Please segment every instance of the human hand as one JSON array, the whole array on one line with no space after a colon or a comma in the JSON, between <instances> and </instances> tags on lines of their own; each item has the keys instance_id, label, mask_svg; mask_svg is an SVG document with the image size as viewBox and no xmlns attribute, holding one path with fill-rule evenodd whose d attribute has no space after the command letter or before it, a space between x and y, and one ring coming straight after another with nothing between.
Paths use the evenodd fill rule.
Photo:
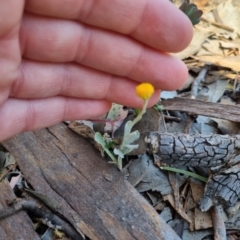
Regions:
<instances>
[{"instance_id":1,"label":"human hand","mask_svg":"<svg viewBox=\"0 0 240 240\"><path fill-rule=\"evenodd\" d=\"M0 136L0 141L10 137L17 133L53 125L64 120L85 119L96 117L108 111L112 102L133 107L142 107L142 101L135 95L135 87L140 82L150 82L157 89L150 102L152 106L159 98L160 89L171 90L179 88L184 82L187 76L187 70L184 64L179 60L167 53L180 51L188 45L192 36L192 29L190 21L171 3L167 0L117 0L113 1L103 0L94 1L90 0L44 0L26 1L24 7L24 0L9 0L0 2Z\"/></svg>"}]
</instances>

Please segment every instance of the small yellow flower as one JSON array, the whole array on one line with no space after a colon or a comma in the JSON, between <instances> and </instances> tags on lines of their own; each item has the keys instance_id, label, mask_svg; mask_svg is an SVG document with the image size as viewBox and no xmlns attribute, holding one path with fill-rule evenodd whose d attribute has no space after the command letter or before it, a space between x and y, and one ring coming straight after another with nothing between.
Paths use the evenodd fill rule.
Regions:
<instances>
[{"instance_id":1,"label":"small yellow flower","mask_svg":"<svg viewBox=\"0 0 240 240\"><path fill-rule=\"evenodd\" d=\"M145 100L149 99L152 95L154 93L154 89L153 85L152 85L149 83L143 83L139 85L136 88L136 92L139 97Z\"/></svg>"}]
</instances>

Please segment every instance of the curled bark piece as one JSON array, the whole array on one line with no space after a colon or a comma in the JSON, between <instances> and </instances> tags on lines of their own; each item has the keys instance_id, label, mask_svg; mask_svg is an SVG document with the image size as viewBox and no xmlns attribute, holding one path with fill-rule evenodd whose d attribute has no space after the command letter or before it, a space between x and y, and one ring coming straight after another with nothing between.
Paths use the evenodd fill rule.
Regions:
<instances>
[{"instance_id":1,"label":"curled bark piece","mask_svg":"<svg viewBox=\"0 0 240 240\"><path fill-rule=\"evenodd\" d=\"M144 138L148 145L148 149L150 153L153 153L158 155L161 162L169 165L178 167L187 165L192 167L197 166L213 168L225 165L226 163L229 165L237 163L240 161L240 136L238 135L234 136L234 137L226 135L211 134L207 135L199 134L181 134L177 133L175 134L167 133L151 132Z\"/></svg>"},{"instance_id":2,"label":"curled bark piece","mask_svg":"<svg viewBox=\"0 0 240 240\"><path fill-rule=\"evenodd\" d=\"M206 185L204 195L200 202L200 208L202 211L206 211L212 206L222 204L227 207L231 207L235 205L236 204L238 200L238 196L240 195L240 164L238 164L228 169L214 175L209 179Z\"/></svg>"},{"instance_id":3,"label":"curled bark piece","mask_svg":"<svg viewBox=\"0 0 240 240\"><path fill-rule=\"evenodd\" d=\"M173 134L167 133L151 132L146 135L145 140L147 143L149 152L154 154L161 163L177 167L185 166L189 166L193 167L198 166L209 168L213 173L210 177L205 187L204 195L200 202L200 208L202 211L206 211L210 209L210 207L222 204L226 207L231 207L235 205L240 194L240 135L233 136L213 134L209 135L190 134Z\"/></svg>"}]
</instances>

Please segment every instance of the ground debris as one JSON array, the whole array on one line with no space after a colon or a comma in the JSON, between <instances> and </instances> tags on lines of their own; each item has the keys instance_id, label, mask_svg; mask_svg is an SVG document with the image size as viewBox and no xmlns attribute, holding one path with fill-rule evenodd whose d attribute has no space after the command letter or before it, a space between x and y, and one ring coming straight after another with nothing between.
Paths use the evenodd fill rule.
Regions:
<instances>
[{"instance_id":1,"label":"ground debris","mask_svg":"<svg viewBox=\"0 0 240 240\"><path fill-rule=\"evenodd\" d=\"M226 207L234 207L237 202L239 198L240 192L240 165L238 164L230 168L216 173L210 177L206 185L204 195L200 202L200 208L203 212L204 211L208 210L211 206L222 204Z\"/></svg>"},{"instance_id":2,"label":"ground debris","mask_svg":"<svg viewBox=\"0 0 240 240\"><path fill-rule=\"evenodd\" d=\"M231 207L235 205L238 199L240 192L240 175L239 171L240 167L240 135L233 136L213 134L206 135L200 134L183 134L179 133L175 134L167 133L152 132L147 134L145 139L148 144L148 149L150 153L153 153L158 155L159 164L165 164L176 167L188 166L193 167L208 167L211 173L205 188L204 195L200 202L200 209L203 211L207 211L212 206L222 204L227 207Z\"/></svg>"},{"instance_id":3,"label":"ground debris","mask_svg":"<svg viewBox=\"0 0 240 240\"><path fill-rule=\"evenodd\" d=\"M20 212L16 213L17 209L11 208L11 211L8 207L8 202L14 201L16 197L13 192L8 182L3 180L0 184L0 189L1 193L0 198L0 218L4 215L5 215L5 218L0 220L0 239L9 239L14 240L25 239L40 240L40 238L34 229L30 219L26 213L24 212ZM5 214L2 214L1 214L4 210ZM13 215L11 215L15 213L17 214Z\"/></svg>"},{"instance_id":4,"label":"ground debris","mask_svg":"<svg viewBox=\"0 0 240 240\"><path fill-rule=\"evenodd\" d=\"M91 239L154 239L173 240L180 239L170 227L161 219L157 213L142 197L123 177L116 168L103 160L98 152L93 149L91 143L77 135L63 124L46 129L39 130L34 132L22 133L11 139L4 141L3 144L14 156L24 176L36 192L43 193L55 199L58 203L58 213L66 219L75 229ZM106 173L111 174L111 181L105 180Z\"/></svg>"}]
</instances>

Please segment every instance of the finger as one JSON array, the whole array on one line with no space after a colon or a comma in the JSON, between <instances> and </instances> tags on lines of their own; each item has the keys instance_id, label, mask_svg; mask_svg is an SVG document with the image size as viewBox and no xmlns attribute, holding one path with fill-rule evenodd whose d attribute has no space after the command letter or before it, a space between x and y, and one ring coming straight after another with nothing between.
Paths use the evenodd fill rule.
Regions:
<instances>
[{"instance_id":1,"label":"finger","mask_svg":"<svg viewBox=\"0 0 240 240\"><path fill-rule=\"evenodd\" d=\"M137 107L142 107L142 101L136 94L135 89L138 83L129 79L115 76L98 71L85 67L80 66L77 64L58 64L44 63L24 60L21 66L21 75L11 88L10 96L16 98L32 99L53 97L59 95L69 97L100 100L104 100L121 104L126 106ZM151 100L150 104L154 104L159 98L159 91L156 91L155 94Z\"/></svg>"},{"instance_id":2,"label":"finger","mask_svg":"<svg viewBox=\"0 0 240 240\"><path fill-rule=\"evenodd\" d=\"M21 19L24 3L24 1L22 0L17 1L11 0L7 0L9 1L1 1L0 4L0 37L4 37L8 34L10 35L9 37L17 31L18 31L19 23L20 19ZM13 33L10 31L14 31Z\"/></svg>"},{"instance_id":3,"label":"finger","mask_svg":"<svg viewBox=\"0 0 240 240\"><path fill-rule=\"evenodd\" d=\"M111 1L101 0L97 1L89 0L78 0L80 1L73 0L69 1L61 0L56 1L52 0L38 0L34 1L26 1L26 9L30 12L52 17L79 20L84 23L94 26L99 27L129 35L138 40L150 46L163 51L172 52L182 51L189 43L192 37L192 27L190 22L186 16L173 5L170 1L164 0L138 0L137 2L133 0L119 0Z\"/></svg>"},{"instance_id":4,"label":"finger","mask_svg":"<svg viewBox=\"0 0 240 240\"><path fill-rule=\"evenodd\" d=\"M164 83L168 82L177 88L183 85L187 76L187 69L183 62L175 57L144 46L131 39L115 33L107 31L102 31L97 29L85 27L82 25L72 21L49 19L32 16L26 16L22 27L21 34L23 36L21 40L23 55L25 57L34 60L52 62L70 62L74 61L86 66L112 74L117 75L141 82L151 82L158 88L162 87L165 88Z\"/></svg>"},{"instance_id":5,"label":"finger","mask_svg":"<svg viewBox=\"0 0 240 240\"><path fill-rule=\"evenodd\" d=\"M18 74L18 67L21 60L21 54L20 50L18 37L20 26L20 21L22 14L24 2L23 0L16 1L12 0L6 1L0 1L0 65L1 63L0 72L0 104L7 98L8 94L8 88L10 85L16 78Z\"/></svg>"},{"instance_id":6,"label":"finger","mask_svg":"<svg viewBox=\"0 0 240 240\"><path fill-rule=\"evenodd\" d=\"M1 134L0 137L0 141L8 138L20 132L33 130L45 127L54 125L64 120L84 119L93 118L101 115L107 112L110 108L111 104L105 101L101 101L81 100L74 99L61 97L54 97L56 98L51 98L39 100L23 100L9 99L1 106L0 111L0 130Z\"/></svg>"}]
</instances>

